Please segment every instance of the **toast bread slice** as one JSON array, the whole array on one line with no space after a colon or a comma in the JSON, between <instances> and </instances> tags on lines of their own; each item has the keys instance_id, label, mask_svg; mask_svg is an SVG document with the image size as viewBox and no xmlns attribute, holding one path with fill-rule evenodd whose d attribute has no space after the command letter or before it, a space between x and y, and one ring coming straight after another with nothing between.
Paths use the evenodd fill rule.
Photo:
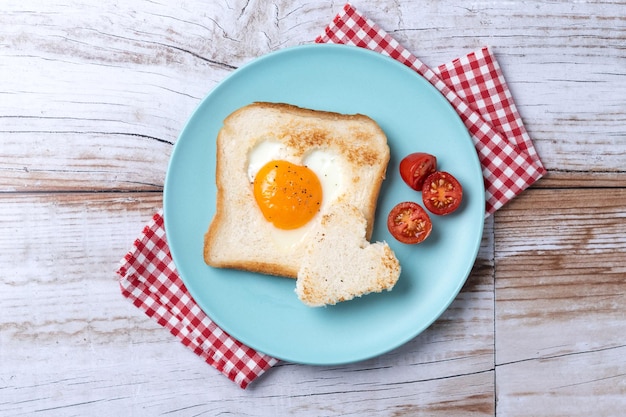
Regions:
<instances>
[{"instance_id":1,"label":"toast bread slice","mask_svg":"<svg viewBox=\"0 0 626 417\"><path fill-rule=\"evenodd\" d=\"M335 158L340 169L341 185L330 204L343 203L353 206L365 219L365 239L371 238L377 200L386 171L390 155L387 139L383 131L373 119L361 114L348 115L302 108L282 103L256 102L236 110L226 118L217 138L216 179L216 211L205 235L204 244L204 258L206 263L214 267L240 269L259 273L296 278L307 252L308 242L325 214L321 212L297 232L302 236L283 239L284 233L265 220L255 201L249 173L251 152L262 143L269 141L283 150L282 158L299 164L315 149Z\"/></svg>"}]
</instances>

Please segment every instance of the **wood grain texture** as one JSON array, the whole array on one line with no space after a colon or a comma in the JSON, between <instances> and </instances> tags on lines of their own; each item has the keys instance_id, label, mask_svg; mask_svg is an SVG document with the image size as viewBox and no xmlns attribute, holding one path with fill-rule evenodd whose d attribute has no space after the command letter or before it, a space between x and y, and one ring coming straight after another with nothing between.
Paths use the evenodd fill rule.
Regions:
<instances>
[{"instance_id":1,"label":"wood grain texture","mask_svg":"<svg viewBox=\"0 0 626 417\"><path fill-rule=\"evenodd\" d=\"M339 4L299 5L288 2L188 2L176 9L157 2L131 2L127 4L90 2L33 4L11 1L4 3L5 12L0 17L2 96L0 103L0 132L5 132L7 156L0 167L0 189L16 191L50 187L81 190L97 188L150 189L162 182L171 146L194 107L225 75L256 57L279 48L312 42L339 9ZM510 3L493 1L468 6L451 1L425 3L380 1L355 4L428 64L437 65L487 44L493 47L529 131L546 166L551 170L551 177L591 171L597 176L624 178L625 127L626 103L617 92L626 90L624 55L620 47L625 42L626 23L622 16L624 3L579 2L574 5L533 1L514 7Z\"/></svg>"},{"instance_id":2,"label":"wood grain texture","mask_svg":"<svg viewBox=\"0 0 626 417\"><path fill-rule=\"evenodd\" d=\"M204 96L237 68L270 51L314 41L344 3L241 0L197 1L132 0L127 2L6 0L0 3L0 331L0 416L138 415L449 416L619 416L625 408L626 260L626 53L626 3L622 1L557 2L361 0L352 3L432 67L489 44L501 66L524 122L549 172L542 180L488 219L478 259L465 287L440 319L418 337L394 351L362 363L333 367L312 367L281 363L244 391L203 362L121 296L113 271L142 228L161 205L166 166L183 125Z\"/></svg>"},{"instance_id":3,"label":"wood grain texture","mask_svg":"<svg viewBox=\"0 0 626 417\"><path fill-rule=\"evenodd\" d=\"M498 415L515 416L552 416L556 415L621 417L626 406L626 366L623 359L626 352L626 346L616 348L593 350L575 354L558 356L509 364L497 367L498 390Z\"/></svg>"},{"instance_id":4,"label":"wood grain texture","mask_svg":"<svg viewBox=\"0 0 626 417\"><path fill-rule=\"evenodd\" d=\"M497 214L497 226L495 231L497 280L496 285L496 318L497 346L496 363L501 364L534 358L548 357L619 346L626 344L626 232L626 190L622 189L608 191L602 190L531 190Z\"/></svg>"},{"instance_id":5,"label":"wood grain texture","mask_svg":"<svg viewBox=\"0 0 626 417\"><path fill-rule=\"evenodd\" d=\"M623 358L626 346L626 190L626 189L530 190L496 215L495 244L497 278L495 287L496 303L496 373L498 384L498 410L509 416L554 415L554 409L567 416L621 415L626 405L626 365Z\"/></svg>"}]
</instances>

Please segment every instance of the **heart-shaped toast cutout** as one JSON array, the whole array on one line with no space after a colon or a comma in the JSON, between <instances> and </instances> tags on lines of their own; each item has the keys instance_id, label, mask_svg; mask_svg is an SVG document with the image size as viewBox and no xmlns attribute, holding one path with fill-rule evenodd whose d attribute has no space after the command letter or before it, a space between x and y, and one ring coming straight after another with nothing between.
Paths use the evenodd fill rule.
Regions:
<instances>
[{"instance_id":1,"label":"heart-shaped toast cutout","mask_svg":"<svg viewBox=\"0 0 626 417\"><path fill-rule=\"evenodd\" d=\"M296 292L300 300L310 306L318 306L331 305L370 293L391 290L399 278L401 268L396 256L386 242L371 243L365 238L367 225L366 219L357 207L342 202L332 206L324 215L306 249L306 253L297 276Z\"/></svg>"}]
</instances>

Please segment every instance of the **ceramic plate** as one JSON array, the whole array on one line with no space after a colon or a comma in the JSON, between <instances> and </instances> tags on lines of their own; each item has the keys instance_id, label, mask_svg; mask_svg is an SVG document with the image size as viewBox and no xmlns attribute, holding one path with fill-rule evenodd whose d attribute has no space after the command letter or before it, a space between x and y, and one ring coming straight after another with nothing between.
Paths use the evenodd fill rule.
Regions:
<instances>
[{"instance_id":1,"label":"ceramic plate","mask_svg":"<svg viewBox=\"0 0 626 417\"><path fill-rule=\"evenodd\" d=\"M482 174L476 152L466 128L444 97L424 79L405 66L380 54L356 47L314 44L286 49L259 58L235 71L215 88L200 104L187 123L174 148L165 182L164 209L166 233L175 264L186 286L199 305L217 324L234 337L259 351L287 361L310 364L341 364L373 357L398 347L416 336L440 316L458 294L473 266L482 237L485 201ZM401 262L402 273L394 291L367 295L355 300L324 308L310 308L301 303L294 292L296 280L208 267L203 260L203 236L215 212L215 139L225 117L236 109L255 101L284 102L309 108L346 113L362 113L376 120L388 137L392 155L381 191L372 240L388 242ZM386 230L386 216L395 204L408 200L421 202L421 195L404 184L398 173L398 165L403 156L416 151L437 155L439 168L454 174L464 187L464 201L458 211L446 217L433 216L433 233L424 243L414 246L399 244Z\"/></svg>"}]
</instances>

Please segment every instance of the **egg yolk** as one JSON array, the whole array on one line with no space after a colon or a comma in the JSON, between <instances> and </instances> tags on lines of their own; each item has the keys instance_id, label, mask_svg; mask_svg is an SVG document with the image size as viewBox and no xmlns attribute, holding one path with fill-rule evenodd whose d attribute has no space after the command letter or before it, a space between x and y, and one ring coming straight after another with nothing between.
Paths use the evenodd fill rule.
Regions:
<instances>
[{"instance_id":1,"label":"egg yolk","mask_svg":"<svg viewBox=\"0 0 626 417\"><path fill-rule=\"evenodd\" d=\"M275 160L267 163L259 170L254 179L253 188L255 199L264 217L276 227L282 229L296 229L308 223L320 209L322 198L322 186L316 174L308 167L294 164L283 160Z\"/></svg>"}]
</instances>

